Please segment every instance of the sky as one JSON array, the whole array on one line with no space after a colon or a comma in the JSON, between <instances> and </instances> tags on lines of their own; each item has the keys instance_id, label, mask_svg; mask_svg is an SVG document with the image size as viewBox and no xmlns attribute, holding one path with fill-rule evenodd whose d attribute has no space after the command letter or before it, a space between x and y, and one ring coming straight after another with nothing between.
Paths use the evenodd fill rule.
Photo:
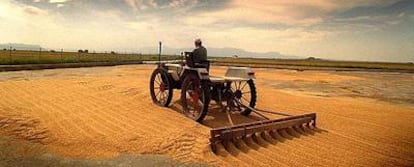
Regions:
<instances>
[{"instance_id":1,"label":"sky","mask_svg":"<svg viewBox=\"0 0 414 167\"><path fill-rule=\"evenodd\" d=\"M43 47L56 49L65 48L77 49L82 48L91 50L104 51L110 50L130 52L149 47L157 47L158 41L162 41L164 46L174 48L186 48L193 47L193 40L200 37L207 48L237 48L253 52L277 52L286 55L341 60L382 61L405 62L414 62L414 0L257 0L106 0L0 0L0 43L14 43L37 44Z\"/></svg>"}]
</instances>

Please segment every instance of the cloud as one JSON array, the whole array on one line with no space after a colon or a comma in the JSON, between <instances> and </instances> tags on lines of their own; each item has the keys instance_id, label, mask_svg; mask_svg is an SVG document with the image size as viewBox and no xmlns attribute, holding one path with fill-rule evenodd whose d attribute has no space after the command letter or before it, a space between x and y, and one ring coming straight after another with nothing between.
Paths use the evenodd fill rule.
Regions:
<instances>
[{"instance_id":1,"label":"cloud","mask_svg":"<svg viewBox=\"0 0 414 167\"><path fill-rule=\"evenodd\" d=\"M136 1L134 0L125 0L126 3L131 7L135 9L138 9L138 5Z\"/></svg>"},{"instance_id":2,"label":"cloud","mask_svg":"<svg viewBox=\"0 0 414 167\"><path fill-rule=\"evenodd\" d=\"M141 47L155 46L159 40L163 41L166 46L178 48L187 48L192 46L192 41L196 38L202 38L207 47L230 47L260 52L275 51L291 55L301 55L330 58L351 55L376 56L377 52L368 52L365 50L383 48L392 50L386 53L400 53L406 56L413 52L414 46L404 50L393 46L413 46L398 43L399 39L408 43L414 43L413 33L410 29L414 24L414 16L404 4L395 6L394 0L360 0L348 1L326 0L276 0L259 0L255 1L243 0L103 0L96 1L63 0L5 0L0 2L0 35L3 41L31 43L38 44L53 48L87 48L91 50L137 50ZM364 41L356 45L354 41ZM389 13L380 11L394 11ZM392 38L393 42L386 42ZM402 8L407 9L400 12ZM367 44L362 47L363 42ZM385 57L385 53L380 53Z\"/></svg>"},{"instance_id":3,"label":"cloud","mask_svg":"<svg viewBox=\"0 0 414 167\"><path fill-rule=\"evenodd\" d=\"M18 40L27 41L34 41L33 38L38 38L37 40L43 39L40 36L49 30L60 29L55 23L54 15L53 17L45 10L32 6L17 4L12 1L6 0L0 2L0 16L4 19L0 23L0 35L3 39L7 39L11 42ZM8 33L2 33L6 31Z\"/></svg>"},{"instance_id":4,"label":"cloud","mask_svg":"<svg viewBox=\"0 0 414 167\"><path fill-rule=\"evenodd\" d=\"M159 9L172 8L176 8L193 4L197 2L197 0L125 0L126 3L131 7L136 10L144 10L152 8L153 9Z\"/></svg>"},{"instance_id":5,"label":"cloud","mask_svg":"<svg viewBox=\"0 0 414 167\"><path fill-rule=\"evenodd\" d=\"M216 22L241 22L257 24L270 23L295 24L315 24L322 21L324 13L328 12L334 8L332 4L321 1L287 1L283 0L279 1L259 1L254 3L244 0L235 0L230 3L228 8L221 10L213 12L205 13L201 13L193 17L188 19L189 23L198 18L201 20L207 20L206 24L210 24Z\"/></svg>"},{"instance_id":6,"label":"cloud","mask_svg":"<svg viewBox=\"0 0 414 167\"><path fill-rule=\"evenodd\" d=\"M47 15L48 13L47 11L40 9L36 7L30 6L28 6L24 8L24 11L29 14L32 15Z\"/></svg>"},{"instance_id":7,"label":"cloud","mask_svg":"<svg viewBox=\"0 0 414 167\"><path fill-rule=\"evenodd\" d=\"M49 3L64 3L68 1L69 0L49 0Z\"/></svg>"},{"instance_id":8,"label":"cloud","mask_svg":"<svg viewBox=\"0 0 414 167\"><path fill-rule=\"evenodd\" d=\"M317 26L324 28L336 29L336 31L343 31L345 30L355 32L362 32L381 31L387 29L396 25L401 25L405 22L410 20L409 17L410 14L414 14L414 2L410 0L403 0L387 5L357 6L349 9L331 14L329 18L325 20L322 24Z\"/></svg>"},{"instance_id":9,"label":"cloud","mask_svg":"<svg viewBox=\"0 0 414 167\"><path fill-rule=\"evenodd\" d=\"M246 0L232 0L227 7L217 11L209 12L199 13L191 17L186 18L186 23L190 23L194 22L197 24L209 25L213 23L231 23L229 24L240 22L248 24L274 24L297 25L301 26L314 25L323 22L327 19L334 13L348 10L357 6L369 4L374 5L383 5L387 3L377 3L380 2L384 2L384 0L366 0L346 1L324 0L315 0L311 1L305 0L297 0L293 1L289 0L280 0L276 1L268 0L258 0L253 2ZM200 20L205 20L205 23L204 23Z\"/></svg>"}]
</instances>

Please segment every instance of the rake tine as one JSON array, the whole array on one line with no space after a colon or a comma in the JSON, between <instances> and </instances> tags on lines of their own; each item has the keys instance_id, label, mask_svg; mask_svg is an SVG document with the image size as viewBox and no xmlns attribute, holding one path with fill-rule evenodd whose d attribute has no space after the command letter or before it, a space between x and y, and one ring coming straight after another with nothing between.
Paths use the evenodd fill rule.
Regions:
<instances>
[{"instance_id":1,"label":"rake tine","mask_svg":"<svg viewBox=\"0 0 414 167\"><path fill-rule=\"evenodd\" d=\"M268 132L268 137L270 137L270 139L275 140L274 134L275 132L275 130L272 130Z\"/></svg>"},{"instance_id":2,"label":"rake tine","mask_svg":"<svg viewBox=\"0 0 414 167\"><path fill-rule=\"evenodd\" d=\"M269 135L274 139L277 139L276 136L275 132L276 134L277 132L277 130L271 130L273 131L269 131Z\"/></svg>"},{"instance_id":3,"label":"rake tine","mask_svg":"<svg viewBox=\"0 0 414 167\"><path fill-rule=\"evenodd\" d=\"M297 137L295 136L294 135L289 133L289 129L287 128L288 129L284 129L283 133L286 138L290 140L294 139L295 138Z\"/></svg>"},{"instance_id":4,"label":"rake tine","mask_svg":"<svg viewBox=\"0 0 414 167\"><path fill-rule=\"evenodd\" d=\"M307 124L303 124L299 127L298 128L300 129L305 132L306 132L306 129L309 128L305 125Z\"/></svg>"},{"instance_id":5,"label":"rake tine","mask_svg":"<svg viewBox=\"0 0 414 167\"><path fill-rule=\"evenodd\" d=\"M312 124L315 128L316 126L316 116L315 114L315 118L312 122Z\"/></svg>"},{"instance_id":6,"label":"rake tine","mask_svg":"<svg viewBox=\"0 0 414 167\"><path fill-rule=\"evenodd\" d=\"M223 141L222 144L225 150L228 150L226 151L231 152L230 147L230 142L226 140L227 141Z\"/></svg>"},{"instance_id":7,"label":"rake tine","mask_svg":"<svg viewBox=\"0 0 414 167\"><path fill-rule=\"evenodd\" d=\"M262 134L262 138L266 141L273 144L274 142L274 140L270 133L272 133L272 131L268 131L268 132Z\"/></svg>"},{"instance_id":8,"label":"rake tine","mask_svg":"<svg viewBox=\"0 0 414 167\"><path fill-rule=\"evenodd\" d=\"M222 144L223 143L217 143L216 148L216 152L213 152L218 154L221 153L225 155L229 155L229 153L224 147Z\"/></svg>"},{"instance_id":9,"label":"rake tine","mask_svg":"<svg viewBox=\"0 0 414 167\"><path fill-rule=\"evenodd\" d=\"M260 145L255 142L257 141L254 141L253 137L248 137L246 142L249 147L255 150L258 150L261 146Z\"/></svg>"},{"instance_id":10,"label":"rake tine","mask_svg":"<svg viewBox=\"0 0 414 167\"><path fill-rule=\"evenodd\" d=\"M249 146L242 140L237 140L237 142L235 144L238 149L245 153L249 152L248 151Z\"/></svg>"},{"instance_id":11,"label":"rake tine","mask_svg":"<svg viewBox=\"0 0 414 167\"><path fill-rule=\"evenodd\" d=\"M268 131L262 131L264 132L260 133L260 137L263 139L265 139L266 133Z\"/></svg>"},{"instance_id":12,"label":"rake tine","mask_svg":"<svg viewBox=\"0 0 414 167\"><path fill-rule=\"evenodd\" d=\"M218 151L218 145L217 147L218 143L211 143L210 146L213 153L217 153Z\"/></svg>"},{"instance_id":13,"label":"rake tine","mask_svg":"<svg viewBox=\"0 0 414 167\"><path fill-rule=\"evenodd\" d=\"M248 142L250 142L249 139L246 138L240 142L244 145L243 146L246 150L250 149L252 145Z\"/></svg>"},{"instance_id":14,"label":"rake tine","mask_svg":"<svg viewBox=\"0 0 414 167\"><path fill-rule=\"evenodd\" d=\"M295 127L291 127L287 129L288 131L289 133L290 131L289 135L293 136L291 137L299 138L300 137L300 133L299 135L298 132L293 128Z\"/></svg>"},{"instance_id":15,"label":"rake tine","mask_svg":"<svg viewBox=\"0 0 414 167\"><path fill-rule=\"evenodd\" d=\"M301 135L307 135L302 128L302 125L294 127L295 131L299 132Z\"/></svg>"},{"instance_id":16,"label":"rake tine","mask_svg":"<svg viewBox=\"0 0 414 167\"><path fill-rule=\"evenodd\" d=\"M231 154L236 155L241 152L241 150L237 148L233 142L228 142L227 145L228 143L227 147L227 151Z\"/></svg>"},{"instance_id":17,"label":"rake tine","mask_svg":"<svg viewBox=\"0 0 414 167\"><path fill-rule=\"evenodd\" d=\"M239 148L237 149L244 151L241 149L241 145L239 140L234 140L231 142L233 142L236 148Z\"/></svg>"},{"instance_id":18,"label":"rake tine","mask_svg":"<svg viewBox=\"0 0 414 167\"><path fill-rule=\"evenodd\" d=\"M311 129L308 127L304 126L303 128L304 132L308 134L313 134L311 135L315 134L315 130Z\"/></svg>"},{"instance_id":19,"label":"rake tine","mask_svg":"<svg viewBox=\"0 0 414 167\"><path fill-rule=\"evenodd\" d=\"M294 138L292 136L288 134L287 129L288 128L283 128L285 129L281 129L276 132L278 133L275 133L277 139L282 140L280 141L290 140Z\"/></svg>"},{"instance_id":20,"label":"rake tine","mask_svg":"<svg viewBox=\"0 0 414 167\"><path fill-rule=\"evenodd\" d=\"M247 137L245 137L243 141L245 142L248 147L253 147L252 143L253 141L251 140L253 140L251 136Z\"/></svg>"},{"instance_id":21,"label":"rake tine","mask_svg":"<svg viewBox=\"0 0 414 167\"><path fill-rule=\"evenodd\" d=\"M304 124L302 127L302 129L305 129L303 130L307 129L313 131L314 128L311 126L306 125L308 124Z\"/></svg>"},{"instance_id":22,"label":"rake tine","mask_svg":"<svg viewBox=\"0 0 414 167\"><path fill-rule=\"evenodd\" d=\"M278 130L273 133L273 137L277 140L282 142L286 140L286 138L282 136L280 130Z\"/></svg>"},{"instance_id":23,"label":"rake tine","mask_svg":"<svg viewBox=\"0 0 414 167\"><path fill-rule=\"evenodd\" d=\"M287 128L286 127L286 131L285 129L287 135L292 136L290 137L296 138L295 132L293 132L291 127Z\"/></svg>"},{"instance_id":24,"label":"rake tine","mask_svg":"<svg viewBox=\"0 0 414 167\"><path fill-rule=\"evenodd\" d=\"M259 136L257 136L256 140L258 141L256 143L261 146L264 147L268 147L269 143L269 142L266 141L263 136L264 136L262 132Z\"/></svg>"},{"instance_id":25,"label":"rake tine","mask_svg":"<svg viewBox=\"0 0 414 167\"><path fill-rule=\"evenodd\" d=\"M306 126L307 125L303 124L300 126L300 130L301 128L304 132L306 127Z\"/></svg>"},{"instance_id":26,"label":"rake tine","mask_svg":"<svg viewBox=\"0 0 414 167\"><path fill-rule=\"evenodd\" d=\"M312 129L311 123L306 123L305 126L310 129Z\"/></svg>"},{"instance_id":27,"label":"rake tine","mask_svg":"<svg viewBox=\"0 0 414 167\"><path fill-rule=\"evenodd\" d=\"M302 135L303 135L303 132L301 128L300 129L301 125L296 126L291 128L297 133L295 134Z\"/></svg>"},{"instance_id":28,"label":"rake tine","mask_svg":"<svg viewBox=\"0 0 414 167\"><path fill-rule=\"evenodd\" d=\"M253 133L251 136L251 137L255 143L258 143L258 140L256 134L257 133Z\"/></svg>"}]
</instances>

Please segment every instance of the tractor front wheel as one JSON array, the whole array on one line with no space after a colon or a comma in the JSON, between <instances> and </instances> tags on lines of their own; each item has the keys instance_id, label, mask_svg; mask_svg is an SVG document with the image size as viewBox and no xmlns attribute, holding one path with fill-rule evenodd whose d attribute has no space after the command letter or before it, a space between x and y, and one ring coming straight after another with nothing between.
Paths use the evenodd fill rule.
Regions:
<instances>
[{"instance_id":1,"label":"tractor front wheel","mask_svg":"<svg viewBox=\"0 0 414 167\"><path fill-rule=\"evenodd\" d=\"M159 106L168 107L172 99L173 93L173 88L171 84L171 80L169 79L167 71L163 69L159 68L158 68L153 71L153 72L150 79L150 94L153 102Z\"/></svg>"}]
</instances>

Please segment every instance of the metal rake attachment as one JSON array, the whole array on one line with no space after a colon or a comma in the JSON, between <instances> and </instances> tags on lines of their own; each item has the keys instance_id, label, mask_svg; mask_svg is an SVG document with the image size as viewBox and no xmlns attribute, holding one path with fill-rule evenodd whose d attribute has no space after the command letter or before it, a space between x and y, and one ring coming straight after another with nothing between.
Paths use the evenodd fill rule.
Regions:
<instances>
[{"instance_id":1,"label":"metal rake attachment","mask_svg":"<svg viewBox=\"0 0 414 167\"><path fill-rule=\"evenodd\" d=\"M217 145L221 143L226 147L228 144L228 142L236 142L249 136L256 137L256 133L260 133L267 132L271 133L276 132L280 130L291 128L300 128L304 126L308 127L312 126L316 127L316 114L314 113L306 114L302 115L290 116L286 114L269 111L260 110L252 108L254 112L260 115L267 120L257 121L224 127L212 129L210 132L211 135L210 140L211 147L213 152L216 153L217 149ZM271 120L258 112L263 112L280 115L289 116L280 119L275 119ZM231 120L231 116L227 117Z\"/></svg>"}]
</instances>

